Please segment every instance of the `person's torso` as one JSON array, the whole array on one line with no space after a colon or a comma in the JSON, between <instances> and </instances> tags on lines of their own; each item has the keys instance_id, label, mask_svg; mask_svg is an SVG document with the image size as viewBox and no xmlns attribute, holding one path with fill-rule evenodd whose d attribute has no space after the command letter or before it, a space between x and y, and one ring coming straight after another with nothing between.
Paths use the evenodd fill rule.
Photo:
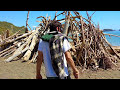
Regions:
<instances>
[{"instance_id":1,"label":"person's torso","mask_svg":"<svg viewBox=\"0 0 120 90\"><path fill-rule=\"evenodd\" d=\"M46 76L49 77L57 77L57 76L52 66L51 62L51 58L49 46L49 43L44 41L40 40L40 42L39 42L41 46L40 46L42 50L43 54L44 63L46 71ZM64 53L63 55L64 59L63 57L64 63L64 72L65 70L64 75L65 77L68 76L68 72L66 59ZM63 46L65 46L64 43L63 41Z\"/></svg>"}]
</instances>

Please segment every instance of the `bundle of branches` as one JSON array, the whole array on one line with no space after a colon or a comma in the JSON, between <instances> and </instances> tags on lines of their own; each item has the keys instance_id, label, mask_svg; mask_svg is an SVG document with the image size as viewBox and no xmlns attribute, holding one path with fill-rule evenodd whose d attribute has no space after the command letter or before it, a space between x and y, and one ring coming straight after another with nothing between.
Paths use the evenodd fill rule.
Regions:
<instances>
[{"instance_id":1,"label":"bundle of branches","mask_svg":"<svg viewBox=\"0 0 120 90\"><path fill-rule=\"evenodd\" d=\"M87 11L87 13L88 19L82 17L79 12L75 11L74 12L75 15L74 18L72 14L70 14L69 24L70 24L68 32L70 36L70 37L73 41L73 45L76 52L73 54L77 64L78 65L82 66L84 69L87 68L95 69L95 70L99 67L106 69L109 68L113 68L111 67L116 66L116 63L120 58L119 54L113 49L111 45L106 39L103 33L99 28L99 25L98 25L95 27L92 23L91 17L94 13L90 16L89 15ZM113 53L112 55L109 51L110 49Z\"/></svg>"}]
</instances>

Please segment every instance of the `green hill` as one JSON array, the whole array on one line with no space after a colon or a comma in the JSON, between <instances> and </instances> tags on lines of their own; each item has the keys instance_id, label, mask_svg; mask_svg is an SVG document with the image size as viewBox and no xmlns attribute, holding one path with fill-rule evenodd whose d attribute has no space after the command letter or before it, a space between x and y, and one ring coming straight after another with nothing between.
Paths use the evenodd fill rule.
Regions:
<instances>
[{"instance_id":1,"label":"green hill","mask_svg":"<svg viewBox=\"0 0 120 90\"><path fill-rule=\"evenodd\" d=\"M20 33L25 33L25 26L20 27L13 25L12 23L6 22L5 21L0 21L0 34L2 34L2 32L6 31L6 30L9 30L10 31L10 35L11 35L17 32L17 31L21 30ZM24 29L23 29L24 28ZM22 30L21 30L22 29Z\"/></svg>"}]
</instances>

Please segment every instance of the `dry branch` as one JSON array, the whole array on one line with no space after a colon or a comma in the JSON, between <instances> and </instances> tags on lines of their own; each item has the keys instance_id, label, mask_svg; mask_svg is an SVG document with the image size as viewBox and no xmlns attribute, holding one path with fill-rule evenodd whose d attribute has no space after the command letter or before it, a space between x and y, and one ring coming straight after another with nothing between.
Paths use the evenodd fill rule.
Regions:
<instances>
[{"instance_id":1,"label":"dry branch","mask_svg":"<svg viewBox=\"0 0 120 90\"><path fill-rule=\"evenodd\" d=\"M115 36L116 37L120 37L120 36L111 34L105 34L103 35Z\"/></svg>"}]
</instances>

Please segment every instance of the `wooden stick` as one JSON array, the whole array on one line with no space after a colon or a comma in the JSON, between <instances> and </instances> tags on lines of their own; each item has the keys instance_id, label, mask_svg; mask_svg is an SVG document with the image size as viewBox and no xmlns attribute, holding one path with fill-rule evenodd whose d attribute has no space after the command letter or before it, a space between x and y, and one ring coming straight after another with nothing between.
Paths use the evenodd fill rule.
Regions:
<instances>
[{"instance_id":1,"label":"wooden stick","mask_svg":"<svg viewBox=\"0 0 120 90\"><path fill-rule=\"evenodd\" d=\"M5 57L13 53L16 49L15 47L14 49L10 51L10 52L5 54L3 57Z\"/></svg>"},{"instance_id":2,"label":"wooden stick","mask_svg":"<svg viewBox=\"0 0 120 90\"><path fill-rule=\"evenodd\" d=\"M7 54L8 53L9 53L16 50L16 48L12 48L14 49L11 49L1 54L0 53L0 57L1 57Z\"/></svg>"},{"instance_id":3,"label":"wooden stick","mask_svg":"<svg viewBox=\"0 0 120 90\"><path fill-rule=\"evenodd\" d=\"M14 55L5 60L5 62L10 62L11 61L16 57L23 53L27 50L28 50L28 47L26 47L26 48L21 51L20 51Z\"/></svg>"},{"instance_id":4,"label":"wooden stick","mask_svg":"<svg viewBox=\"0 0 120 90\"><path fill-rule=\"evenodd\" d=\"M68 11L68 15L66 15L65 23L64 27L63 34L66 34L67 36L69 24L70 18L70 11Z\"/></svg>"},{"instance_id":5,"label":"wooden stick","mask_svg":"<svg viewBox=\"0 0 120 90\"><path fill-rule=\"evenodd\" d=\"M8 48L0 52L0 54L1 54L15 47L17 45L12 45L14 46L11 46Z\"/></svg>"},{"instance_id":6,"label":"wooden stick","mask_svg":"<svg viewBox=\"0 0 120 90\"><path fill-rule=\"evenodd\" d=\"M120 37L120 36L111 34L105 34L104 32L104 35L115 36L116 37Z\"/></svg>"},{"instance_id":7,"label":"wooden stick","mask_svg":"<svg viewBox=\"0 0 120 90\"><path fill-rule=\"evenodd\" d=\"M83 43L85 46L85 37L83 27L82 17L80 17L81 29L82 31Z\"/></svg>"},{"instance_id":8,"label":"wooden stick","mask_svg":"<svg viewBox=\"0 0 120 90\"><path fill-rule=\"evenodd\" d=\"M30 11L28 11L26 23L26 29L25 33L28 33L28 27L27 29L28 24L29 14Z\"/></svg>"},{"instance_id":9,"label":"wooden stick","mask_svg":"<svg viewBox=\"0 0 120 90\"><path fill-rule=\"evenodd\" d=\"M28 64L32 63L33 61L34 63L38 55L38 52L35 52L32 58L33 59L29 61Z\"/></svg>"}]
</instances>

